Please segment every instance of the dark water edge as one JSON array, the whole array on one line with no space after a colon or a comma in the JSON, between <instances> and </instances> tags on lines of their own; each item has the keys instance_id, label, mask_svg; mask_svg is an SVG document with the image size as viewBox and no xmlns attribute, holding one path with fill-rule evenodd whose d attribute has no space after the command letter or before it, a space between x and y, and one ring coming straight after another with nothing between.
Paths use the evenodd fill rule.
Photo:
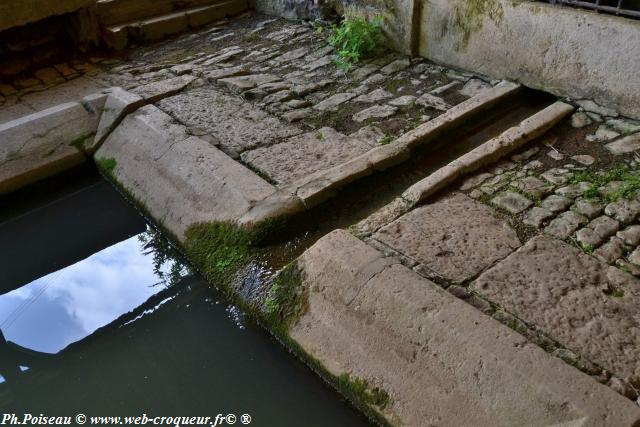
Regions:
<instances>
[{"instance_id":1,"label":"dark water edge","mask_svg":"<svg viewBox=\"0 0 640 427\"><path fill-rule=\"evenodd\" d=\"M0 328L10 344L0 344L0 411L54 415L117 415L202 416L231 413L252 415L251 425L270 426L364 426L370 423L269 335L234 307L223 302L221 295L184 263L161 236L147 225L139 214L109 185L89 170L34 187L10 198L0 199Z\"/></svg>"}]
</instances>

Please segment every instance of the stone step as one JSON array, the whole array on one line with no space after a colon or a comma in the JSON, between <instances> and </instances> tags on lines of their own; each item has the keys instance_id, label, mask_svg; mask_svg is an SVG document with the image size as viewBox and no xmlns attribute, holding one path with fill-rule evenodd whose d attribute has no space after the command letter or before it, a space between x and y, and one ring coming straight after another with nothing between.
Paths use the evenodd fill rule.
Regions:
<instances>
[{"instance_id":1,"label":"stone step","mask_svg":"<svg viewBox=\"0 0 640 427\"><path fill-rule=\"evenodd\" d=\"M337 230L322 238L297 260L298 276L296 295L303 295L300 312L293 308L286 312L303 314L288 328L288 338L341 390L367 411L386 419L391 425L488 426L636 426L640 421L640 409L634 403L533 344L512 329L500 323L404 266L398 261L383 254L345 231Z\"/></svg>"},{"instance_id":2,"label":"stone step","mask_svg":"<svg viewBox=\"0 0 640 427\"><path fill-rule=\"evenodd\" d=\"M138 20L134 20L104 28L103 35L105 42L114 49L123 49L131 42L145 42L158 40L168 36L205 25L212 22L237 15L247 10L248 4L246 0L229 0L211 5L195 7Z\"/></svg>"},{"instance_id":3,"label":"stone step","mask_svg":"<svg viewBox=\"0 0 640 427\"><path fill-rule=\"evenodd\" d=\"M98 16L101 24L104 26L112 26L138 20L170 13L182 10L189 8L212 5L222 2L222 0L99 0L96 5Z\"/></svg>"}]
</instances>

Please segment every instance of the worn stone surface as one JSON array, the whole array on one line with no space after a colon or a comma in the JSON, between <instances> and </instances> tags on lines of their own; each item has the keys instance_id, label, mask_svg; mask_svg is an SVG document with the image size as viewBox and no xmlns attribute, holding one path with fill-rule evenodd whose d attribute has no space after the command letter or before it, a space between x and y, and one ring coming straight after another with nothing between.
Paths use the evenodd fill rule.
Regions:
<instances>
[{"instance_id":1,"label":"worn stone surface","mask_svg":"<svg viewBox=\"0 0 640 427\"><path fill-rule=\"evenodd\" d=\"M222 78L217 80L217 83L226 87L233 92L239 93L256 87L263 84L277 81L282 79L274 75L268 74L254 74L252 75L247 75L234 77Z\"/></svg>"},{"instance_id":2,"label":"worn stone surface","mask_svg":"<svg viewBox=\"0 0 640 427\"><path fill-rule=\"evenodd\" d=\"M470 97L475 96L481 92L491 87L491 85L477 78L473 78L468 81L459 92L463 95Z\"/></svg>"},{"instance_id":3,"label":"worn stone surface","mask_svg":"<svg viewBox=\"0 0 640 427\"><path fill-rule=\"evenodd\" d=\"M533 176L529 176L518 181L514 185L514 187L534 197L539 198L548 194L552 192L554 188L553 186L548 184Z\"/></svg>"},{"instance_id":4,"label":"worn stone surface","mask_svg":"<svg viewBox=\"0 0 640 427\"><path fill-rule=\"evenodd\" d=\"M303 271L303 286L308 292L305 311L289 332L290 337L308 354L334 376L348 374L388 393L391 401L384 410L377 409L392 425L464 425L485 426L508 425L632 425L640 416L640 410L628 400L526 341L523 337L403 266L343 231L335 231L324 237L302 255L297 264Z\"/></svg>"},{"instance_id":5,"label":"worn stone surface","mask_svg":"<svg viewBox=\"0 0 640 427\"><path fill-rule=\"evenodd\" d=\"M126 91L120 88L111 88L108 93L103 112L101 116L93 143L86 146L87 150L91 152L97 150L107 137L115 128L127 114L134 111L145 103L144 99L138 95Z\"/></svg>"},{"instance_id":6,"label":"worn stone surface","mask_svg":"<svg viewBox=\"0 0 640 427\"><path fill-rule=\"evenodd\" d=\"M640 242L640 225L632 225L616 233L616 236L620 238L626 245L633 246L637 246Z\"/></svg>"},{"instance_id":7,"label":"worn stone surface","mask_svg":"<svg viewBox=\"0 0 640 427\"><path fill-rule=\"evenodd\" d=\"M541 202L540 206L552 212L560 212L565 210L572 204L572 200L568 198L562 196L556 195L550 195Z\"/></svg>"},{"instance_id":8,"label":"worn stone surface","mask_svg":"<svg viewBox=\"0 0 640 427\"><path fill-rule=\"evenodd\" d=\"M78 144L93 134L97 128L98 114L89 113L80 103L66 103L0 125L0 194L10 192L81 163L85 160L80 151L70 144Z\"/></svg>"},{"instance_id":9,"label":"worn stone surface","mask_svg":"<svg viewBox=\"0 0 640 427\"><path fill-rule=\"evenodd\" d=\"M594 218L599 215L603 212L603 207L599 203L587 200L581 200L583 199L575 201L575 206L576 212L590 219Z\"/></svg>"},{"instance_id":10,"label":"worn stone surface","mask_svg":"<svg viewBox=\"0 0 640 427\"><path fill-rule=\"evenodd\" d=\"M591 118L589 118L589 116L583 112L577 112L572 115L571 120L571 125L575 128L581 128L590 125L592 122Z\"/></svg>"},{"instance_id":11,"label":"worn stone surface","mask_svg":"<svg viewBox=\"0 0 640 427\"><path fill-rule=\"evenodd\" d=\"M185 231L190 225L200 222L219 221L235 221L258 201L275 192L275 188L204 140L187 134L185 129L169 116L153 106L146 106L127 116L96 153L96 159L114 158L117 164L112 173L114 178L144 206L152 217L181 240Z\"/></svg>"},{"instance_id":12,"label":"worn stone surface","mask_svg":"<svg viewBox=\"0 0 640 427\"><path fill-rule=\"evenodd\" d=\"M556 340L633 384L637 384L640 379L640 367L637 356L637 350L640 345L640 320L637 316L637 308L640 301L640 283L637 279L603 263L560 241L548 237L540 236L531 240L519 250L483 274L471 285L472 289L524 320L535 324ZM614 290L622 291L623 297L616 297Z\"/></svg>"},{"instance_id":13,"label":"worn stone surface","mask_svg":"<svg viewBox=\"0 0 640 427\"><path fill-rule=\"evenodd\" d=\"M507 223L500 219L487 207L461 194L457 193L438 202L420 207L403 216L374 234L374 238L425 265L438 275L454 282L459 283L479 273L521 245L515 232Z\"/></svg>"},{"instance_id":14,"label":"worn stone surface","mask_svg":"<svg viewBox=\"0 0 640 427\"><path fill-rule=\"evenodd\" d=\"M282 143L263 148L259 148L242 154L242 160L253 167L260 170L279 183L289 183L318 171L332 167L352 159L372 149L376 144L375 140L368 140L360 138L346 136L327 126L319 130L296 136Z\"/></svg>"},{"instance_id":15,"label":"worn stone surface","mask_svg":"<svg viewBox=\"0 0 640 427\"><path fill-rule=\"evenodd\" d=\"M624 254L624 244L622 240L616 237L613 237L594 252L594 256L603 262L610 264L612 264Z\"/></svg>"},{"instance_id":16,"label":"worn stone surface","mask_svg":"<svg viewBox=\"0 0 640 427\"><path fill-rule=\"evenodd\" d=\"M239 153L259 146L271 144L287 137L299 134L301 130L285 123L246 102L234 97L223 94L212 88L203 87L191 90L163 100L158 104L161 108L188 125L200 127L219 139L221 148L230 154Z\"/></svg>"},{"instance_id":17,"label":"worn stone surface","mask_svg":"<svg viewBox=\"0 0 640 427\"><path fill-rule=\"evenodd\" d=\"M616 141L606 144L605 148L613 154L616 155L621 155L631 153L636 151L640 149L640 132L620 139Z\"/></svg>"},{"instance_id":18,"label":"worn stone surface","mask_svg":"<svg viewBox=\"0 0 640 427\"><path fill-rule=\"evenodd\" d=\"M629 223L635 219L640 213L640 201L634 200L630 200L622 199L615 202L608 204L605 208L605 214L611 216L619 221L623 223Z\"/></svg>"},{"instance_id":19,"label":"worn stone surface","mask_svg":"<svg viewBox=\"0 0 640 427\"><path fill-rule=\"evenodd\" d=\"M543 225L545 221L553 217L554 213L542 207L537 207L537 206L530 209L525 215L523 219L523 223L534 227L539 228Z\"/></svg>"},{"instance_id":20,"label":"worn stone surface","mask_svg":"<svg viewBox=\"0 0 640 427\"><path fill-rule=\"evenodd\" d=\"M361 111L353 115L353 120L357 122L363 122L370 119L380 119L392 116L394 114L397 112L397 108L389 105L377 105Z\"/></svg>"},{"instance_id":21,"label":"worn stone surface","mask_svg":"<svg viewBox=\"0 0 640 427\"><path fill-rule=\"evenodd\" d=\"M394 95L384 89L379 88L372 91L364 95L361 95L352 100L355 102L370 103L376 103L393 97Z\"/></svg>"},{"instance_id":22,"label":"worn stone surface","mask_svg":"<svg viewBox=\"0 0 640 427\"><path fill-rule=\"evenodd\" d=\"M572 211L568 211L560 215L549 223L549 224L544 230L545 233L557 238L563 240L570 236L573 232L577 230L581 224L586 223L586 218Z\"/></svg>"},{"instance_id":23,"label":"worn stone surface","mask_svg":"<svg viewBox=\"0 0 640 427\"><path fill-rule=\"evenodd\" d=\"M425 94L416 99L416 104L421 106L426 107L432 108L441 111L446 111L452 107L448 104L441 98L437 96L429 94Z\"/></svg>"},{"instance_id":24,"label":"worn stone surface","mask_svg":"<svg viewBox=\"0 0 640 427\"><path fill-rule=\"evenodd\" d=\"M149 84L139 86L131 91L133 93L139 96L149 103L152 103L158 101L163 98L173 95L183 90L197 78L194 76L188 75L185 75L172 78L149 83Z\"/></svg>"},{"instance_id":25,"label":"worn stone surface","mask_svg":"<svg viewBox=\"0 0 640 427\"><path fill-rule=\"evenodd\" d=\"M503 193L497 196L491 200L491 203L513 214L516 214L522 212L533 204L533 202L522 195L521 194L509 191L510 192Z\"/></svg>"},{"instance_id":26,"label":"worn stone surface","mask_svg":"<svg viewBox=\"0 0 640 427\"><path fill-rule=\"evenodd\" d=\"M356 96L356 94L348 92L346 93L340 93L333 95L317 104L313 108L320 111L336 111L337 107L346 102L350 100Z\"/></svg>"}]
</instances>

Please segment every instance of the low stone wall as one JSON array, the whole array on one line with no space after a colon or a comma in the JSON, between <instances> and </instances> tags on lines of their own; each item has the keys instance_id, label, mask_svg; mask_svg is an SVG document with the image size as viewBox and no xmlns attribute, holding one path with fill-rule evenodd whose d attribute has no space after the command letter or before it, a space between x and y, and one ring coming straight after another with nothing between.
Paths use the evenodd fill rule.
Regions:
<instances>
[{"instance_id":1,"label":"low stone wall","mask_svg":"<svg viewBox=\"0 0 640 427\"><path fill-rule=\"evenodd\" d=\"M0 0L0 31L41 20L48 17L59 15L76 11L82 8L90 6L94 4L97 0L58 0L54 1L48 0L22 0L18 1L12 0Z\"/></svg>"}]
</instances>

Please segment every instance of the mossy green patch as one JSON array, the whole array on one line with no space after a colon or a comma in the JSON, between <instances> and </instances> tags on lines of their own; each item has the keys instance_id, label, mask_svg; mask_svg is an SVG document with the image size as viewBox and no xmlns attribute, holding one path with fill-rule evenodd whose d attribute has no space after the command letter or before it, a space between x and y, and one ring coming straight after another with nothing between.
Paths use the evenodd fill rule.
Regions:
<instances>
[{"instance_id":1,"label":"mossy green patch","mask_svg":"<svg viewBox=\"0 0 640 427\"><path fill-rule=\"evenodd\" d=\"M252 244L253 240L251 234L247 231L230 223L224 222L213 222L193 225L185 233L184 250L189 257L199 268L204 275L210 282L222 285L229 284L230 274L248 260L252 252Z\"/></svg>"},{"instance_id":2,"label":"mossy green patch","mask_svg":"<svg viewBox=\"0 0 640 427\"><path fill-rule=\"evenodd\" d=\"M582 194L586 199L598 199L604 202L610 203L623 199L630 199L636 196L640 191L640 170L634 170L624 166L619 166L603 171L599 171L587 170L574 173L570 178L569 183L576 184L582 182L586 182L592 185ZM602 191L604 186L615 181L621 182L620 187L606 192Z\"/></svg>"},{"instance_id":3,"label":"mossy green patch","mask_svg":"<svg viewBox=\"0 0 640 427\"><path fill-rule=\"evenodd\" d=\"M112 175L113 171L117 165L117 162L115 158L99 158L101 159L96 159L96 165L105 173L109 175Z\"/></svg>"},{"instance_id":4,"label":"mossy green patch","mask_svg":"<svg viewBox=\"0 0 640 427\"><path fill-rule=\"evenodd\" d=\"M487 18L491 20L497 25L501 23L504 17L504 12L499 0L467 0L456 6L453 14L452 25L461 32L461 40L457 47L458 50L466 50L469 44L472 34L482 29L484 22Z\"/></svg>"},{"instance_id":5,"label":"mossy green patch","mask_svg":"<svg viewBox=\"0 0 640 427\"><path fill-rule=\"evenodd\" d=\"M267 321L273 328L278 328L282 333L286 332L293 323L305 312L307 307L306 290L302 285L302 279L301 272L295 262L290 264L281 270L273 282L268 292L265 300L263 309L264 315Z\"/></svg>"},{"instance_id":6,"label":"mossy green patch","mask_svg":"<svg viewBox=\"0 0 640 427\"><path fill-rule=\"evenodd\" d=\"M337 377L337 385L339 390L342 394L370 405L376 406L382 410L390 403L390 397L386 391L377 387L371 387L366 380L345 373Z\"/></svg>"}]
</instances>

